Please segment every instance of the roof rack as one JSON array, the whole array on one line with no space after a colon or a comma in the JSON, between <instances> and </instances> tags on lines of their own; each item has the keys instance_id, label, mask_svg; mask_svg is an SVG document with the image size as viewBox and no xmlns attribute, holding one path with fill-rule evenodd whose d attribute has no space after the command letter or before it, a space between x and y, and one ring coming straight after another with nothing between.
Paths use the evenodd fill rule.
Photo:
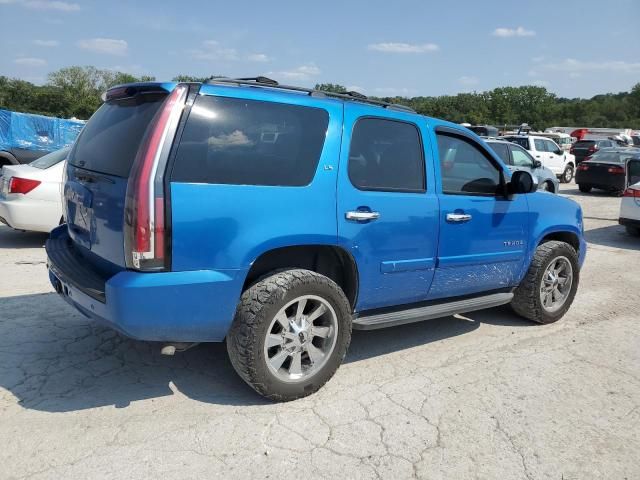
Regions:
<instances>
[{"instance_id":1,"label":"roof rack","mask_svg":"<svg viewBox=\"0 0 640 480\"><path fill-rule=\"evenodd\" d=\"M262 76L248 77L234 79L225 77L212 77L205 81L206 84L228 84L258 86L269 88L280 89L305 93L310 96L317 97L325 97L336 98L370 104L379 106L393 110L416 113L412 108L404 105L391 103L372 99L358 92L350 91L343 93L337 93L318 90L295 86L283 85L272 79Z\"/></svg>"}]
</instances>

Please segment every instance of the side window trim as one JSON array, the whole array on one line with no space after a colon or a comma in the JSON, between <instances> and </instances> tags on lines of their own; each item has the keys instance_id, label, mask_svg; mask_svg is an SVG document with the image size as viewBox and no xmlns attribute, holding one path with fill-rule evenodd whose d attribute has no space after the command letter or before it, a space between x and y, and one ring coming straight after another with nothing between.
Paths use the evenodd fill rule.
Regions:
<instances>
[{"instance_id":1,"label":"side window trim","mask_svg":"<svg viewBox=\"0 0 640 480\"><path fill-rule=\"evenodd\" d=\"M419 125L410 121L374 115L363 115L356 118L352 125L348 149L347 150L347 174L350 184L359 191L397 193L411 193L422 194L426 193L427 189L426 157L423 138L422 131ZM356 185L351 177L350 166L350 153L353 140L353 135L358 124L362 120L377 120L394 122L409 125L416 129L419 146L419 150L421 158L422 188L418 189L402 188L404 189L372 187L364 187Z\"/></svg>"},{"instance_id":2,"label":"side window trim","mask_svg":"<svg viewBox=\"0 0 640 480\"><path fill-rule=\"evenodd\" d=\"M485 148L473 138L454 128L440 126L435 128L436 140L439 135L455 138L467 143L478 150L490 163L499 173L499 181L502 186L506 185L505 173L501 166ZM499 192L493 193L445 191L442 184L442 173L440 157L439 145L436 141L438 148L438 162L440 173L441 192L445 195L451 195L475 197L499 197L504 194Z\"/></svg>"}]
</instances>

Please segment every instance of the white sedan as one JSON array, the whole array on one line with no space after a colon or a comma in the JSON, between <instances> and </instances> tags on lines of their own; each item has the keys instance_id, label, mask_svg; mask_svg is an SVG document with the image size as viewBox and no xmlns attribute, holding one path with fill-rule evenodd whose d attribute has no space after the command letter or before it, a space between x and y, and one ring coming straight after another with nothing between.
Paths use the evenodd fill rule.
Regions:
<instances>
[{"instance_id":1,"label":"white sedan","mask_svg":"<svg viewBox=\"0 0 640 480\"><path fill-rule=\"evenodd\" d=\"M619 223L625 226L629 234L637 236L640 236L640 181L628 187L625 191L621 200L620 214Z\"/></svg>"},{"instance_id":2,"label":"white sedan","mask_svg":"<svg viewBox=\"0 0 640 480\"><path fill-rule=\"evenodd\" d=\"M14 229L44 232L48 232L63 222L62 204L62 181L69 148L65 148L46 155L28 164L22 165L6 165L0 171L0 222L5 224Z\"/></svg>"}]
</instances>

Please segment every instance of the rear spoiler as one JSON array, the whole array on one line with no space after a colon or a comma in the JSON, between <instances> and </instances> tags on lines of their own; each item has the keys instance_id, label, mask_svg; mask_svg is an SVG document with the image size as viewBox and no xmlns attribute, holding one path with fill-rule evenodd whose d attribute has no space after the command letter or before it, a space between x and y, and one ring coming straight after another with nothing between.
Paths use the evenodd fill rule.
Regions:
<instances>
[{"instance_id":1,"label":"rear spoiler","mask_svg":"<svg viewBox=\"0 0 640 480\"><path fill-rule=\"evenodd\" d=\"M136 83L120 85L115 86L109 89L101 95L102 102L106 102L114 100L121 100L134 97L139 94L152 93L171 93L177 84L172 83L142 82L140 83Z\"/></svg>"}]
</instances>

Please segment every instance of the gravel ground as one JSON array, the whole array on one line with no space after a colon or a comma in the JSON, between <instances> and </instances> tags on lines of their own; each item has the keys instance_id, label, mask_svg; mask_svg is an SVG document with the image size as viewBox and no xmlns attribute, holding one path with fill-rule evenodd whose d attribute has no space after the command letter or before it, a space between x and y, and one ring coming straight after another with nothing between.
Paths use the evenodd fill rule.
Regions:
<instances>
[{"instance_id":1,"label":"gravel ground","mask_svg":"<svg viewBox=\"0 0 640 480\"><path fill-rule=\"evenodd\" d=\"M0 226L0 478L154 478L170 475L180 478L296 478L563 479L631 479L640 478L640 376L640 335L637 325L640 302L640 239L630 238L617 223L619 199L600 194L582 195L572 183L561 192L582 203L585 212L589 252L574 305L561 322L547 326L531 325L505 307L380 331L355 332L347 360L333 379L315 396L286 404L271 404L261 399L234 374L223 345L202 345L171 358L159 355L159 345L132 341L88 322L53 294L47 279L42 235L14 232Z\"/></svg>"}]
</instances>

